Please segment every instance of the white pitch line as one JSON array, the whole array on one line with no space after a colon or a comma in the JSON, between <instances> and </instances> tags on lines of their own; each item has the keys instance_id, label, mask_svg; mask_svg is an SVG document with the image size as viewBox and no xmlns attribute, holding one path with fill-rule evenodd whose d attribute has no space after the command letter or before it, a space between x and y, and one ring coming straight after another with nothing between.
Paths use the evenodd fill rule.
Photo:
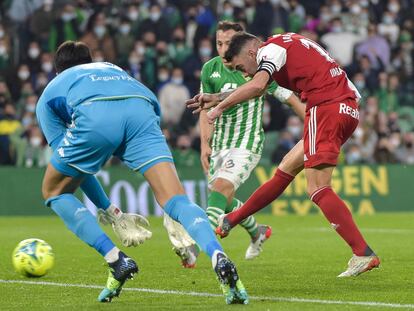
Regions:
<instances>
[{"instance_id":1,"label":"white pitch line","mask_svg":"<svg viewBox=\"0 0 414 311\"><path fill-rule=\"evenodd\" d=\"M353 301L331 300L314 299L291 297L280 297L250 296L250 300L261 300L283 302L309 303L322 304L349 305L376 307L401 308L414 309L414 304L386 303L382 302L362 301ZM0 279L0 283L9 284L16 284L39 285L47 286L68 287L95 289L102 289L102 286L96 285L61 283L42 281L7 280ZM222 295L210 293L188 291L166 290L143 288L124 288L123 291L131 291L151 293L176 295L187 296L216 297L222 297Z\"/></svg>"}]
</instances>

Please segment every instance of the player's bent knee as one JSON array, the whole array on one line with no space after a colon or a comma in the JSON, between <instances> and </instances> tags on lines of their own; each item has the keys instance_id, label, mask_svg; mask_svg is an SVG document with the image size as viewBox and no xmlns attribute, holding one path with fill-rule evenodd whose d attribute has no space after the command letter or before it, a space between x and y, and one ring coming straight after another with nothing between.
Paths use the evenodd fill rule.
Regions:
<instances>
[{"instance_id":1,"label":"player's bent knee","mask_svg":"<svg viewBox=\"0 0 414 311\"><path fill-rule=\"evenodd\" d=\"M212 188L212 190L218 192L222 194L226 197L229 198L234 192L234 185L229 181L225 179L221 178L217 178L217 180L213 183Z\"/></svg>"},{"instance_id":2,"label":"player's bent knee","mask_svg":"<svg viewBox=\"0 0 414 311\"><path fill-rule=\"evenodd\" d=\"M42 185L42 195L44 200L47 200L57 195L58 195L57 191L50 185L45 180Z\"/></svg>"}]
</instances>

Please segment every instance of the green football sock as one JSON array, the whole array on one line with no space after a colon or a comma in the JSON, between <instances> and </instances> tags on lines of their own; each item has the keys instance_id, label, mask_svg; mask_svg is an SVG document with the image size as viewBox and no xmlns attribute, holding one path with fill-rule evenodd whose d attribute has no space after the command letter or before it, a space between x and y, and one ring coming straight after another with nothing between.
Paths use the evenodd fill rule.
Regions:
<instances>
[{"instance_id":1,"label":"green football sock","mask_svg":"<svg viewBox=\"0 0 414 311\"><path fill-rule=\"evenodd\" d=\"M213 231L218 225L217 220L220 215L224 214L226 209L227 203L227 198L222 194L218 192L214 191L213 191L209 194L208 201L208 206L206 210L206 213L210 222L210 223L213 228Z\"/></svg>"},{"instance_id":2,"label":"green football sock","mask_svg":"<svg viewBox=\"0 0 414 311\"><path fill-rule=\"evenodd\" d=\"M253 216L249 216L249 217L239 223L249 234L253 240L257 235L258 231L258 226L256 221L254 217ZM241 207L243 203L239 200L235 198L234 198L231 203L227 206L226 213L229 213Z\"/></svg>"}]
</instances>

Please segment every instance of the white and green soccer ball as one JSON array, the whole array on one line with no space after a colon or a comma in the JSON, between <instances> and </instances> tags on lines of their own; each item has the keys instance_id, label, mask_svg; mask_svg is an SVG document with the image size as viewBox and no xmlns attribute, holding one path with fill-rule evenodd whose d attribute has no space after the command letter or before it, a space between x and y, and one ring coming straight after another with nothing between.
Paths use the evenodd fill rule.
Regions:
<instances>
[{"instance_id":1,"label":"white and green soccer ball","mask_svg":"<svg viewBox=\"0 0 414 311\"><path fill-rule=\"evenodd\" d=\"M12 255L12 259L13 265L16 271L24 276L31 277L40 277L45 275L53 267L54 263L54 256L52 248L49 244L42 240L33 238L21 241L14 250Z\"/></svg>"}]
</instances>

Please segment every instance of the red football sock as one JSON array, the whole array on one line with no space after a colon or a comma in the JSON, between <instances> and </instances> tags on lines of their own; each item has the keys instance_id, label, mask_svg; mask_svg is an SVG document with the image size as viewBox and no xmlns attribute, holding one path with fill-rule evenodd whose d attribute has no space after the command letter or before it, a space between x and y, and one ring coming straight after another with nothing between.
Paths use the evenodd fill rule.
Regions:
<instances>
[{"instance_id":1,"label":"red football sock","mask_svg":"<svg viewBox=\"0 0 414 311\"><path fill-rule=\"evenodd\" d=\"M345 204L340 198L332 189L331 187L323 187L314 192L311 196L311 200L316 204L317 204L333 227L337 232L348 244L352 249L353 253L358 256L363 256L372 255L372 251L368 246L362 235L353 220L351 213Z\"/></svg>"},{"instance_id":2,"label":"red football sock","mask_svg":"<svg viewBox=\"0 0 414 311\"><path fill-rule=\"evenodd\" d=\"M233 227L246 218L251 215L262 209L279 197L294 178L294 177L278 169L273 177L257 189L243 205L238 209L228 214L227 217Z\"/></svg>"}]
</instances>

